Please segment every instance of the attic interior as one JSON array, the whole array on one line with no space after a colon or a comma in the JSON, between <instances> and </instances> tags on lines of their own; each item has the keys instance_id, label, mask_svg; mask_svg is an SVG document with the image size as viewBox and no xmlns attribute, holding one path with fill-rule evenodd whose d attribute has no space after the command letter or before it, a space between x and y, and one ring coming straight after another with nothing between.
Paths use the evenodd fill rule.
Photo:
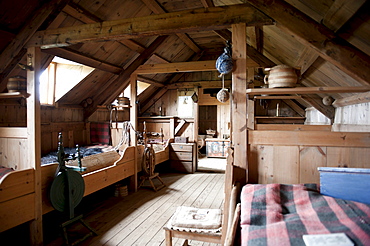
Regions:
<instances>
[{"instance_id":1,"label":"attic interior","mask_svg":"<svg viewBox=\"0 0 370 246\"><path fill-rule=\"evenodd\" d=\"M305 184L320 184L320 197L342 199L360 209L370 223L370 201L362 196L369 185L370 133L370 34L369 0L166 0L98 0L20 0L0 2L0 175L0 237L4 238L26 227L29 245L44 245L47 216L57 210L49 189L59 176L71 168L85 187L76 188L84 201L105 190L125 186L129 191L128 199L139 199L145 182L156 181L147 197L167 195L177 183L168 173L179 173L185 176L200 175L198 164L200 159L207 159L211 164L223 159L225 165L222 186L214 185L218 190L207 190L207 196L220 192L219 203L203 204L205 209L222 208L222 229L212 234L184 235L191 243L200 238L214 245L237 245L245 238L243 216L232 223L243 193L237 186L247 190L252 183L268 189L277 184L281 190ZM138 226L135 230L137 237L131 245L170 245L171 237L182 237L166 226L168 221L154 223L154 219L145 222L158 227L158 232L150 238ZM362 232L338 228L330 233L343 233L357 245L370 241L370 227L360 226ZM43 163L45 156L63 147L75 153L75 144L81 145L82 168L78 162L79 155ZM98 227L98 235L81 244L109 244L108 232L113 228ZM232 59L232 70L221 75L215 61L227 51ZM302 245L302 234L321 234L328 231L324 229L306 229L296 235L289 235L291 245ZM171 204L161 217L169 219L178 206L190 206L199 202L190 199ZM342 176L335 176L325 191L323 179L337 172ZM347 185L342 182L355 176L363 178ZM87 156L83 153L93 147L99 154ZM120 222L113 230L124 230ZM182 245L183 240L173 241L173 245ZM74 210L66 204L60 210ZM127 245L127 240L121 236L121 245ZM86 217L90 224L97 222L91 217ZM330 192L334 185L340 194ZM299 186L305 197L306 186ZM111 213L110 218L119 218L119 214ZM282 238L279 245L286 245L286 238ZM165 187L156 188L164 180Z\"/></svg>"}]
</instances>

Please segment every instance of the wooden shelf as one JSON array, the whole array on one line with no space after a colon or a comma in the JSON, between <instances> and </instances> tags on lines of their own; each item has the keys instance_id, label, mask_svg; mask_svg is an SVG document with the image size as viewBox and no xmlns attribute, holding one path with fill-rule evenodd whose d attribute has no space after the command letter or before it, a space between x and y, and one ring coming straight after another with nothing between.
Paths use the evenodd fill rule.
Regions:
<instances>
[{"instance_id":1,"label":"wooden shelf","mask_svg":"<svg viewBox=\"0 0 370 246\"><path fill-rule=\"evenodd\" d=\"M0 93L0 98L27 98L31 95L25 92L9 92L7 93Z\"/></svg>"},{"instance_id":2,"label":"wooden shelf","mask_svg":"<svg viewBox=\"0 0 370 246\"><path fill-rule=\"evenodd\" d=\"M254 99L265 99L263 100L271 99L269 100L274 99L302 99L302 97L300 96L287 96L281 95L283 96L254 96Z\"/></svg>"},{"instance_id":3,"label":"wooden shelf","mask_svg":"<svg viewBox=\"0 0 370 246\"><path fill-rule=\"evenodd\" d=\"M307 87L285 88L259 88L247 89L247 95L272 95L293 94L313 94L328 93L326 94L333 93L352 93L365 92L370 91L370 86L360 86L356 87Z\"/></svg>"},{"instance_id":4,"label":"wooden shelf","mask_svg":"<svg viewBox=\"0 0 370 246\"><path fill-rule=\"evenodd\" d=\"M292 117L274 116L255 116L255 120L256 124L303 124L306 118L304 117Z\"/></svg>"},{"instance_id":5,"label":"wooden shelf","mask_svg":"<svg viewBox=\"0 0 370 246\"><path fill-rule=\"evenodd\" d=\"M132 106L128 105L112 105L113 108L129 108Z\"/></svg>"}]
</instances>

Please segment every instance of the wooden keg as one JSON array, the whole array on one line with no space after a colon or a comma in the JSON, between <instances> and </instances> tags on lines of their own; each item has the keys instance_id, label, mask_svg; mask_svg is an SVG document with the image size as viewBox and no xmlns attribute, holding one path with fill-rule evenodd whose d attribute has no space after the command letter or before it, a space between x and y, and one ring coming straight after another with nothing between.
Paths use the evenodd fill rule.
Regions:
<instances>
[{"instance_id":1,"label":"wooden keg","mask_svg":"<svg viewBox=\"0 0 370 246\"><path fill-rule=\"evenodd\" d=\"M7 88L9 93L10 92L26 92L27 90L27 82L25 77L20 76L16 76L8 79Z\"/></svg>"},{"instance_id":2,"label":"wooden keg","mask_svg":"<svg viewBox=\"0 0 370 246\"><path fill-rule=\"evenodd\" d=\"M130 99L126 97L118 97L117 100L118 105L129 105L130 103Z\"/></svg>"},{"instance_id":3,"label":"wooden keg","mask_svg":"<svg viewBox=\"0 0 370 246\"><path fill-rule=\"evenodd\" d=\"M267 71L269 70L269 74L265 76L264 80L265 84L267 84L269 88L284 87L295 87L298 81L298 78L297 71L295 68L285 65L278 65L269 69L264 69Z\"/></svg>"}]
</instances>

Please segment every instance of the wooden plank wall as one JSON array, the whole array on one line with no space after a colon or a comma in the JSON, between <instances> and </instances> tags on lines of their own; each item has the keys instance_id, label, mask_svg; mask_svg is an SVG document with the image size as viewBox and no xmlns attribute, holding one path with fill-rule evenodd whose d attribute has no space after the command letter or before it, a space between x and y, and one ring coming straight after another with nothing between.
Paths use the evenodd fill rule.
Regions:
<instances>
[{"instance_id":1,"label":"wooden plank wall","mask_svg":"<svg viewBox=\"0 0 370 246\"><path fill-rule=\"evenodd\" d=\"M214 97L212 97L208 94L203 93L204 88L199 88L199 105L217 105L217 131L219 136L221 137L225 134L230 134L230 108L229 101L225 103L221 103ZM150 113L154 115L159 115L158 108L161 106L166 116L178 116L178 99L177 101L178 94L176 89L171 89L166 92L156 103L147 110L147 113ZM183 128L177 136L189 137L190 140L193 141L193 126L192 119L188 118L190 119L185 119L187 122ZM156 127L154 131L159 131L161 127ZM202 73L194 73L201 77ZM210 76L213 74L209 71ZM177 126L178 122L174 124ZM149 125L146 126L149 127Z\"/></svg>"},{"instance_id":2,"label":"wooden plank wall","mask_svg":"<svg viewBox=\"0 0 370 246\"><path fill-rule=\"evenodd\" d=\"M41 152L44 154L57 150L58 137L58 133L62 131L64 138L64 147L73 147L77 144L82 146L90 143L89 136L90 136L89 127L85 122L83 118L83 108L60 108L41 106L41 128L42 132L41 143ZM18 170L23 169L22 164L25 160L21 160L26 155L22 154L26 150L25 140L17 138L9 139L9 138L0 140L0 147L2 151L0 155L1 163L3 165L9 165ZM26 127L26 107L14 102L9 104L0 105L0 109L3 113L0 117L0 127ZM109 122L111 118L110 109L102 108L96 111L93 115L89 117L88 122ZM117 120L121 122L124 121L129 120L129 109L117 110Z\"/></svg>"},{"instance_id":3,"label":"wooden plank wall","mask_svg":"<svg viewBox=\"0 0 370 246\"><path fill-rule=\"evenodd\" d=\"M369 157L370 159L370 133L350 133L323 131L297 131L293 132L287 131L249 131L250 142L249 167L249 179L251 183L285 183L289 184L300 183L320 183L319 173L316 167L341 167L364 168L370 168Z\"/></svg>"},{"instance_id":4,"label":"wooden plank wall","mask_svg":"<svg viewBox=\"0 0 370 246\"><path fill-rule=\"evenodd\" d=\"M20 170L30 167L26 165L29 161L28 160L28 156L26 153L28 143L27 140L27 129L24 127L0 127L0 166L3 166L11 168L15 170Z\"/></svg>"}]
</instances>

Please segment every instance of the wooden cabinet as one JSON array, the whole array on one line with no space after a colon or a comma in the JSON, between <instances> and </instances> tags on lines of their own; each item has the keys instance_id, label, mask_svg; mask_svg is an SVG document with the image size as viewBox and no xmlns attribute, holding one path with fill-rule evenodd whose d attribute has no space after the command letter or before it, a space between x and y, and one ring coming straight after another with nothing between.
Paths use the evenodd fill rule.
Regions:
<instances>
[{"instance_id":1,"label":"wooden cabinet","mask_svg":"<svg viewBox=\"0 0 370 246\"><path fill-rule=\"evenodd\" d=\"M208 138L204 141L206 141L206 156L209 157L219 157L226 158L227 150L230 145L230 140L222 139L216 139Z\"/></svg>"},{"instance_id":2,"label":"wooden cabinet","mask_svg":"<svg viewBox=\"0 0 370 246\"><path fill-rule=\"evenodd\" d=\"M171 143L170 146L170 165L171 169L181 172L190 173L194 173L196 170L197 158L196 145L193 143Z\"/></svg>"}]
</instances>

